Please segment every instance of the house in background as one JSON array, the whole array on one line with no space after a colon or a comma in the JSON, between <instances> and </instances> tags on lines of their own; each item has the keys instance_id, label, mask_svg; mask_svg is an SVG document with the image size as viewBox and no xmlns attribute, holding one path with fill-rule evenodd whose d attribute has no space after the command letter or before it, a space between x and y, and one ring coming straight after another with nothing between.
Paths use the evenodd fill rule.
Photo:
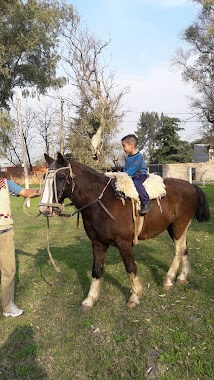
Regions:
<instances>
[{"instance_id":1,"label":"house in background","mask_svg":"<svg viewBox=\"0 0 214 380\"><path fill-rule=\"evenodd\" d=\"M13 166L14 166L10 161L5 158L6 159L0 159L0 172L4 172L7 171L7 168Z\"/></svg>"},{"instance_id":2,"label":"house in background","mask_svg":"<svg viewBox=\"0 0 214 380\"><path fill-rule=\"evenodd\" d=\"M149 165L149 171L150 173L154 172L164 177L164 178L171 177L186 180L190 182L194 181L199 182L209 182L214 183L214 144L194 144L194 161L187 163L174 163L154 165Z\"/></svg>"},{"instance_id":3,"label":"house in background","mask_svg":"<svg viewBox=\"0 0 214 380\"><path fill-rule=\"evenodd\" d=\"M214 162L214 146L207 144L194 144L194 162Z\"/></svg>"}]
</instances>

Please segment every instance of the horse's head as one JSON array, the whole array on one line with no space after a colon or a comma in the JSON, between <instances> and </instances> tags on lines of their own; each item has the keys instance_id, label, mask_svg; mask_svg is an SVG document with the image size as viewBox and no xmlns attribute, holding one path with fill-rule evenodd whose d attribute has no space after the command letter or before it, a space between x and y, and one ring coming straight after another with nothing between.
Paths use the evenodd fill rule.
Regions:
<instances>
[{"instance_id":1,"label":"horse's head","mask_svg":"<svg viewBox=\"0 0 214 380\"><path fill-rule=\"evenodd\" d=\"M41 199L39 206L39 212L47 216L53 215L55 213L59 215L62 213L64 200L65 198L70 197L73 189L73 175L70 163L59 153L56 160L50 157L46 154L44 154L47 164L47 169L44 186Z\"/></svg>"}]
</instances>

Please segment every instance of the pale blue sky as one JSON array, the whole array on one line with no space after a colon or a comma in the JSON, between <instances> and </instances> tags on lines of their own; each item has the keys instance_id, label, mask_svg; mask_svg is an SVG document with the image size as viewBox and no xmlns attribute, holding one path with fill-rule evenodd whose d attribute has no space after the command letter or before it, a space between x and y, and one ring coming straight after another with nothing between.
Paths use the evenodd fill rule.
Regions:
<instances>
[{"instance_id":1,"label":"pale blue sky","mask_svg":"<svg viewBox=\"0 0 214 380\"><path fill-rule=\"evenodd\" d=\"M171 57L179 43L179 39L178 35L184 27L190 24L196 13L196 8L191 2L171 0L135 0L131 1L123 0L75 0L74 3L88 27L93 32L102 39L106 39L110 35L112 39L110 46L112 54L112 65L123 73L132 71L136 74L142 74L163 61L167 60Z\"/></svg>"},{"instance_id":2,"label":"pale blue sky","mask_svg":"<svg viewBox=\"0 0 214 380\"><path fill-rule=\"evenodd\" d=\"M116 79L122 87L131 84L131 92L123 98L124 109L128 109L133 112L128 112L121 126L121 135L128 132L133 134L141 112L152 111L163 112L169 114L176 113L176 116L183 120L191 116L181 114L192 110L188 107L187 96L192 94L192 87L184 84L179 73L174 73L170 67L170 60L178 47L182 44L179 34L196 18L197 8L191 1L179 0L75 0L73 3L78 10L89 30L103 41L111 37L111 42L108 50L111 55L110 67L116 71ZM194 132L195 126L194 122L181 125L186 128L181 137L190 140L194 139L199 136Z\"/></svg>"}]
</instances>

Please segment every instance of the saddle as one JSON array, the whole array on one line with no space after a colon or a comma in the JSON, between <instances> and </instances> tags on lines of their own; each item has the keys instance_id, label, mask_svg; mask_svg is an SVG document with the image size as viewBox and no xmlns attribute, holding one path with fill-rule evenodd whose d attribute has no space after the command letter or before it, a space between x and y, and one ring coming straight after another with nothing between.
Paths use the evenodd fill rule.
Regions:
<instances>
[{"instance_id":1,"label":"saddle","mask_svg":"<svg viewBox=\"0 0 214 380\"><path fill-rule=\"evenodd\" d=\"M104 174L112 180L112 185L115 196L121 199L124 204L125 199L128 198L132 199L140 205L139 195L131 178L127 173L121 172L114 173L108 172ZM160 199L166 195L166 190L165 185L163 181L163 178L155 174L150 174L147 179L143 183L143 185L148 194L150 199Z\"/></svg>"},{"instance_id":2,"label":"saddle","mask_svg":"<svg viewBox=\"0 0 214 380\"><path fill-rule=\"evenodd\" d=\"M111 173L113 172L108 172L104 175L112 179L111 183L114 195L122 201L124 206L126 198L130 198L132 201L133 216L134 226L134 244L138 244L138 238L139 234L142 229L144 220L144 215L143 217L138 215L140 210L141 206L139 195L131 178L127 173L121 172ZM166 193L165 185L163 181L163 178L159 176L154 174L150 174L148 178L143 182L143 186L144 186L148 194L150 199L156 199L161 210L160 202L160 198L165 197Z\"/></svg>"}]
</instances>

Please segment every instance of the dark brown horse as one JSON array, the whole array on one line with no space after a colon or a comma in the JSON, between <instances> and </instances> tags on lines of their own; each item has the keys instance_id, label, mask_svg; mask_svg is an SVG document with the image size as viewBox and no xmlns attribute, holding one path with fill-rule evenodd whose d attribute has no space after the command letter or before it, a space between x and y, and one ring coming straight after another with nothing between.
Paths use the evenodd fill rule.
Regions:
<instances>
[{"instance_id":1,"label":"dark brown horse","mask_svg":"<svg viewBox=\"0 0 214 380\"><path fill-rule=\"evenodd\" d=\"M92 243L93 255L92 280L88 296L82 303L83 308L90 309L98 299L106 252L110 244L118 248L131 281L132 293L128 302L127 306L134 307L139 304L142 293L142 286L138 276L134 258L133 241L134 229L131 200L127 199L125 207L114 195L108 178L89 167L74 161L69 162L59 153L56 161L45 154L45 156L50 172L46 180L40 206L40 212L47 215L55 211L60 212L55 202L62 203L65 198L70 198L77 209L81 209L82 218L85 230ZM151 210L145 215L142 229L139 235L139 239L150 239L167 230L175 245L175 256L163 284L165 289L171 288L176 277L179 266L181 263L181 272L177 278L178 282L185 283L190 270L188 258L186 237L188 228L192 219L196 218L199 222L208 221L210 216L208 204L204 194L200 188L181 179L166 178L164 182L168 194L160 200L161 208L154 199ZM100 204L99 197L102 193L102 199Z\"/></svg>"}]
</instances>

